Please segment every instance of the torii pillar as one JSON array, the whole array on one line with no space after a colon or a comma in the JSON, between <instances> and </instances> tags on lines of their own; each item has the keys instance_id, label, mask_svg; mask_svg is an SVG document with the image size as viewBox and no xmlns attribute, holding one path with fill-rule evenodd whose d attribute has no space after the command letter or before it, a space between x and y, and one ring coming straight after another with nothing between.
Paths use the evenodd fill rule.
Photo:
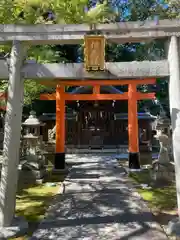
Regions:
<instances>
[{"instance_id":1,"label":"torii pillar","mask_svg":"<svg viewBox=\"0 0 180 240\"><path fill-rule=\"evenodd\" d=\"M0 227L9 227L12 223L14 217L16 200L16 193L18 178L19 151L20 147L20 140L21 124L22 112L24 87L23 78L21 70L22 69L25 51L25 48L22 42L14 40L12 46L10 61L9 81L8 94L7 107L6 111L5 124L4 138L3 149L3 158L1 174L0 189Z\"/></svg>"},{"instance_id":2,"label":"torii pillar","mask_svg":"<svg viewBox=\"0 0 180 240\"><path fill-rule=\"evenodd\" d=\"M169 70L170 74L169 85L169 94L170 112L171 116L172 132L173 152L175 168L176 189L177 197L178 218L173 220L169 225L169 234L174 234L180 237L180 230L179 232L180 226L180 38L176 36L172 36L168 45L168 54Z\"/></svg>"},{"instance_id":3,"label":"torii pillar","mask_svg":"<svg viewBox=\"0 0 180 240\"><path fill-rule=\"evenodd\" d=\"M64 86L57 85L56 90L56 149L54 162L54 166L55 170L61 170L65 169L65 104L64 95L65 89L64 91Z\"/></svg>"},{"instance_id":4,"label":"torii pillar","mask_svg":"<svg viewBox=\"0 0 180 240\"><path fill-rule=\"evenodd\" d=\"M132 169L140 169L140 163L139 144L138 123L137 106L137 87L136 83L130 83L128 86L128 127L129 145L129 168Z\"/></svg>"}]
</instances>

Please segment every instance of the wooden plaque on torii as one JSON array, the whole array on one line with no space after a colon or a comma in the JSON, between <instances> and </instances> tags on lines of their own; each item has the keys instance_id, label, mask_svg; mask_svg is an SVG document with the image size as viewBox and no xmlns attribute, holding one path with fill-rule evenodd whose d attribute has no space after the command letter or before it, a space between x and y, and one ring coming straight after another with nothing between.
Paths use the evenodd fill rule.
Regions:
<instances>
[{"instance_id":1,"label":"wooden plaque on torii","mask_svg":"<svg viewBox=\"0 0 180 240\"><path fill-rule=\"evenodd\" d=\"M86 71L103 71L105 68L105 37L102 35L88 35L84 36L84 63Z\"/></svg>"}]
</instances>

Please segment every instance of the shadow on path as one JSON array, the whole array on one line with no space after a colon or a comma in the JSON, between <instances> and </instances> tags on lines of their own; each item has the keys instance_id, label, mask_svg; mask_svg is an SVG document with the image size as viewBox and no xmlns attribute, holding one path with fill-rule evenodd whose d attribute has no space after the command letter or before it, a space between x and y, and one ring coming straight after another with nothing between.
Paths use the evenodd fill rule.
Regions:
<instances>
[{"instance_id":1,"label":"shadow on path","mask_svg":"<svg viewBox=\"0 0 180 240\"><path fill-rule=\"evenodd\" d=\"M152 215L149 210L129 183L123 168L117 167L111 157L90 155L80 155L71 155L68 160L71 162L72 166L70 173L64 183L64 194L57 196L49 210L46 218L40 225L38 230L36 231L31 239L38 240L46 240L50 239L59 240L81 239L94 240L99 239L110 240L142 240L146 239L157 240L165 240L167 238L160 227L154 220Z\"/></svg>"}]
</instances>

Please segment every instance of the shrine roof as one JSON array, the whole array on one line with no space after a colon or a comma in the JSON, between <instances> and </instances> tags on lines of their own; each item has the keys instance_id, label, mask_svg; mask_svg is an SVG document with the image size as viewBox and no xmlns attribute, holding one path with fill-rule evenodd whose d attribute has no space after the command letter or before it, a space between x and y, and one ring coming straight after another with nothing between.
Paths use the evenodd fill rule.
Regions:
<instances>
[{"instance_id":1,"label":"shrine roof","mask_svg":"<svg viewBox=\"0 0 180 240\"><path fill-rule=\"evenodd\" d=\"M152 115L148 112L138 112L138 119L141 120L139 119L149 120L153 120L157 119L157 117L153 115ZM125 119L124 120L128 119L128 114L126 113L115 113L115 119L123 119L121 120Z\"/></svg>"},{"instance_id":2,"label":"shrine roof","mask_svg":"<svg viewBox=\"0 0 180 240\"><path fill-rule=\"evenodd\" d=\"M39 117L40 121L50 121L54 120L55 122L56 118L56 113L44 113ZM75 111L74 113L72 109L72 112L66 112L66 119L71 120L76 119L76 115L77 115Z\"/></svg>"},{"instance_id":3,"label":"shrine roof","mask_svg":"<svg viewBox=\"0 0 180 240\"><path fill-rule=\"evenodd\" d=\"M114 93L120 94L124 93L115 87L113 86L102 86L100 87L101 91L106 91L113 94ZM84 93L89 90L92 90L92 86L79 86L81 87L77 87L68 93L76 94L74 93Z\"/></svg>"}]
</instances>

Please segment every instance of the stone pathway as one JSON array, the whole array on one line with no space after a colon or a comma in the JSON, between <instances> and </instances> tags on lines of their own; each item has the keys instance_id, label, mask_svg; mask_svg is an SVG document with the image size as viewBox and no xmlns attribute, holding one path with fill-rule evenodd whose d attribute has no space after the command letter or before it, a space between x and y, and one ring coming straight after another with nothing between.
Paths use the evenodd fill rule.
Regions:
<instances>
[{"instance_id":1,"label":"stone pathway","mask_svg":"<svg viewBox=\"0 0 180 240\"><path fill-rule=\"evenodd\" d=\"M64 193L56 198L49 210L46 219L40 224L39 228L34 234L31 240L49 240L47 239L60 240L80 239L87 240L165 240L167 238L158 224L154 220L150 212L139 196L128 182L124 171L121 167L117 167L116 160L113 160L111 156L83 155L68 155L67 160L73 166L64 184Z\"/></svg>"}]
</instances>

